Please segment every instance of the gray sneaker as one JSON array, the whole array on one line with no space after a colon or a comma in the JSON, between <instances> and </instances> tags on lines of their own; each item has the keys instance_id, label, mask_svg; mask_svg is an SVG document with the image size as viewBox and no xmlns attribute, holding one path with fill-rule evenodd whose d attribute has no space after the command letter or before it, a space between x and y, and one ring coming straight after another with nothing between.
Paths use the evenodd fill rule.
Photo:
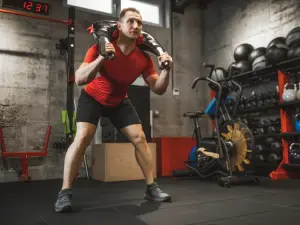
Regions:
<instances>
[{"instance_id":1,"label":"gray sneaker","mask_svg":"<svg viewBox=\"0 0 300 225\"><path fill-rule=\"evenodd\" d=\"M160 202L167 202L171 201L171 196L166 193L165 194L161 188L160 188L158 184L154 182L153 184L147 185L147 187L146 192L144 197L146 200Z\"/></svg>"},{"instance_id":2,"label":"gray sneaker","mask_svg":"<svg viewBox=\"0 0 300 225\"><path fill-rule=\"evenodd\" d=\"M64 189L59 192L58 195L54 208L55 212L60 213L64 213L71 212L73 211L71 202L72 198L72 189Z\"/></svg>"}]
</instances>

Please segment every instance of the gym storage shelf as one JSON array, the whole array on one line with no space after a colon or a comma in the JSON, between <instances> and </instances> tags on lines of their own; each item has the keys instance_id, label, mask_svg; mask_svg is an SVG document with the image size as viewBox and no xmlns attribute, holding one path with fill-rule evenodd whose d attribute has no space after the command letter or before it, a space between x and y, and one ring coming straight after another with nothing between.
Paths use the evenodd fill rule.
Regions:
<instances>
[{"instance_id":1,"label":"gym storage shelf","mask_svg":"<svg viewBox=\"0 0 300 225\"><path fill-rule=\"evenodd\" d=\"M281 134L279 133L275 133L273 134L267 134L257 135L253 136L256 138L254 139L262 139L270 137L281 137Z\"/></svg>"},{"instance_id":2,"label":"gym storage shelf","mask_svg":"<svg viewBox=\"0 0 300 225\"><path fill-rule=\"evenodd\" d=\"M272 106L260 107L242 110L239 110L239 113L250 113L262 111L267 109L276 108L280 109L281 127L281 133L268 134L264 135L256 135L254 139L261 139L269 137L276 137L281 138L282 146L282 159L278 166L269 174L270 178L276 180L280 179L299 178L300 176L300 164L289 164L289 146L292 140L300 137L300 132L294 132L292 117L291 113L294 111L290 109L300 108L300 100L297 100L289 102L283 102L282 98L282 94L284 89L284 85L289 82L290 77L300 75L300 57L295 59L289 60L279 63L275 65L271 65L259 70L238 74L233 76L233 79L235 79L239 82L245 83L247 84L268 78L277 78L279 93L279 103ZM261 163L257 163L253 162L258 168L263 167L270 167L270 164L261 165Z\"/></svg>"},{"instance_id":3,"label":"gym storage shelf","mask_svg":"<svg viewBox=\"0 0 300 225\"><path fill-rule=\"evenodd\" d=\"M300 137L300 132L284 132L279 135L286 140L288 140L295 137Z\"/></svg>"},{"instance_id":4,"label":"gym storage shelf","mask_svg":"<svg viewBox=\"0 0 300 225\"><path fill-rule=\"evenodd\" d=\"M288 171L293 172L297 172L295 171L299 172L300 170L300 164L289 164L283 163L282 165L282 169L283 168Z\"/></svg>"},{"instance_id":5,"label":"gym storage shelf","mask_svg":"<svg viewBox=\"0 0 300 225\"><path fill-rule=\"evenodd\" d=\"M272 105L260 107L256 107L248 109L239 109L238 114L253 113L255 113L267 110L268 109L276 109L278 107L277 103L276 105Z\"/></svg>"},{"instance_id":6,"label":"gym storage shelf","mask_svg":"<svg viewBox=\"0 0 300 225\"><path fill-rule=\"evenodd\" d=\"M280 133L269 134L257 135L253 136L258 139L259 138L275 137L280 137L288 140L290 138L296 137L300 137L300 132L284 132Z\"/></svg>"},{"instance_id":7,"label":"gym storage shelf","mask_svg":"<svg viewBox=\"0 0 300 225\"><path fill-rule=\"evenodd\" d=\"M233 79L237 79L237 80L241 79L252 80L261 79L274 76L274 77L278 76L278 70L282 71L283 72L289 72L297 70L300 70L300 65L299 67L300 59L300 58L294 58L296 59L289 60L279 63L275 65L271 65L267 66L264 68L239 74L232 76Z\"/></svg>"},{"instance_id":8,"label":"gym storage shelf","mask_svg":"<svg viewBox=\"0 0 300 225\"><path fill-rule=\"evenodd\" d=\"M294 108L300 108L300 100L294 100L296 101L286 102L281 102L280 101L279 106L281 109Z\"/></svg>"},{"instance_id":9,"label":"gym storage shelf","mask_svg":"<svg viewBox=\"0 0 300 225\"><path fill-rule=\"evenodd\" d=\"M286 102L279 102L278 104L266 106L261 107L257 107L248 109L240 109L238 113L240 114L243 113L254 113L264 111L268 109L274 109L278 108L278 107L282 109L293 108L300 108L300 100L294 100L296 101Z\"/></svg>"},{"instance_id":10,"label":"gym storage shelf","mask_svg":"<svg viewBox=\"0 0 300 225\"><path fill-rule=\"evenodd\" d=\"M270 177L275 180L282 179L286 179L298 177L299 179L299 173L296 172L299 170L300 165L290 164L289 161L289 147L291 139L296 137L300 137L300 132L294 132L293 123L291 115L291 111L290 108L298 105L298 101L287 102L283 102L282 96L284 89L284 85L289 82L290 75L286 73L279 69L278 72L278 84L280 104L279 105L280 109L281 125L281 132L280 136L282 137L282 160L276 170L270 173Z\"/></svg>"}]
</instances>

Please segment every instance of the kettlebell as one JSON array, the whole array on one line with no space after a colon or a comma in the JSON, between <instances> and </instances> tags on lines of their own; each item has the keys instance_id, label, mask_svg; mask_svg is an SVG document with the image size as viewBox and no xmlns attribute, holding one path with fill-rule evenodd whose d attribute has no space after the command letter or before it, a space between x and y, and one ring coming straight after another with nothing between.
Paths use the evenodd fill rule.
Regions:
<instances>
[{"instance_id":1,"label":"kettlebell","mask_svg":"<svg viewBox=\"0 0 300 225\"><path fill-rule=\"evenodd\" d=\"M294 85L294 89L288 89L288 84L287 82L284 86L284 90L282 96L283 101L287 102L296 100L296 95L297 89L296 84L292 84Z\"/></svg>"},{"instance_id":2,"label":"kettlebell","mask_svg":"<svg viewBox=\"0 0 300 225\"><path fill-rule=\"evenodd\" d=\"M295 119L294 122L295 130L296 132L300 132L300 114L296 114L294 118Z\"/></svg>"},{"instance_id":3,"label":"kettlebell","mask_svg":"<svg viewBox=\"0 0 300 225\"><path fill-rule=\"evenodd\" d=\"M289 163L292 164L299 164L300 162L300 144L298 143L292 143L289 148Z\"/></svg>"},{"instance_id":4,"label":"kettlebell","mask_svg":"<svg viewBox=\"0 0 300 225\"><path fill-rule=\"evenodd\" d=\"M299 100L300 100L300 82L299 85L296 95L296 99Z\"/></svg>"}]
</instances>

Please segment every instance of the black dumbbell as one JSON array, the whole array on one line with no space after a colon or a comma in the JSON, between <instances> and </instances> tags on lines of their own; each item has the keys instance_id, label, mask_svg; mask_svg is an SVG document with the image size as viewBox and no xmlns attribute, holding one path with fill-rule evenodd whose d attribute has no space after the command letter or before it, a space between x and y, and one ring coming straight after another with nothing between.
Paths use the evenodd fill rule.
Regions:
<instances>
[{"instance_id":1,"label":"black dumbbell","mask_svg":"<svg viewBox=\"0 0 300 225\"><path fill-rule=\"evenodd\" d=\"M258 153L255 157L257 161L264 162L266 160L264 156L265 155L259 154Z\"/></svg>"},{"instance_id":2,"label":"black dumbbell","mask_svg":"<svg viewBox=\"0 0 300 225\"><path fill-rule=\"evenodd\" d=\"M280 149L281 151L282 147L282 144L281 143L276 141L277 142L272 142L270 146L272 150L276 151L276 150Z\"/></svg>"},{"instance_id":3,"label":"black dumbbell","mask_svg":"<svg viewBox=\"0 0 300 225\"><path fill-rule=\"evenodd\" d=\"M264 99L263 94L262 94L258 96L257 99L257 107L263 107L264 106L263 97Z\"/></svg>"},{"instance_id":4,"label":"black dumbbell","mask_svg":"<svg viewBox=\"0 0 300 225\"><path fill-rule=\"evenodd\" d=\"M262 152L264 149L262 145L256 145L256 151L258 152Z\"/></svg>"},{"instance_id":5,"label":"black dumbbell","mask_svg":"<svg viewBox=\"0 0 300 225\"><path fill-rule=\"evenodd\" d=\"M281 128L277 126L269 126L268 129L268 134L280 133L281 132Z\"/></svg>"},{"instance_id":6,"label":"black dumbbell","mask_svg":"<svg viewBox=\"0 0 300 225\"><path fill-rule=\"evenodd\" d=\"M272 137L267 137L265 140L265 142L267 146L271 146L272 143L277 141Z\"/></svg>"},{"instance_id":7,"label":"black dumbbell","mask_svg":"<svg viewBox=\"0 0 300 225\"><path fill-rule=\"evenodd\" d=\"M270 97L267 93L266 96L264 100L264 104L265 106L269 106L271 102Z\"/></svg>"},{"instance_id":8,"label":"black dumbbell","mask_svg":"<svg viewBox=\"0 0 300 225\"><path fill-rule=\"evenodd\" d=\"M264 119L266 120L260 120L259 122L259 126L262 127L266 127L271 125L271 121L268 119Z\"/></svg>"},{"instance_id":9,"label":"black dumbbell","mask_svg":"<svg viewBox=\"0 0 300 225\"><path fill-rule=\"evenodd\" d=\"M242 109L246 109L246 105L247 99L245 96L242 96L240 102L239 106L241 110Z\"/></svg>"},{"instance_id":10,"label":"black dumbbell","mask_svg":"<svg viewBox=\"0 0 300 225\"><path fill-rule=\"evenodd\" d=\"M269 93L271 93L271 104L275 104L274 105L278 104L278 102L279 100L277 91L273 91Z\"/></svg>"},{"instance_id":11,"label":"black dumbbell","mask_svg":"<svg viewBox=\"0 0 300 225\"><path fill-rule=\"evenodd\" d=\"M258 135L262 135L265 134L265 129L263 128L258 128L257 127L256 132Z\"/></svg>"},{"instance_id":12,"label":"black dumbbell","mask_svg":"<svg viewBox=\"0 0 300 225\"><path fill-rule=\"evenodd\" d=\"M278 154L274 153L272 153L268 155L268 161L271 163L278 163L281 159L281 158Z\"/></svg>"}]
</instances>

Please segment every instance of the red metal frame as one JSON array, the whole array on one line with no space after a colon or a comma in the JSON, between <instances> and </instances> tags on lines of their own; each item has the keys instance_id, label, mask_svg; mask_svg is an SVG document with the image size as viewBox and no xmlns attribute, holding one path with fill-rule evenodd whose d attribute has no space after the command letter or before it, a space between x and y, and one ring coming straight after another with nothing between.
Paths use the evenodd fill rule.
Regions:
<instances>
[{"instance_id":1,"label":"red metal frame","mask_svg":"<svg viewBox=\"0 0 300 225\"><path fill-rule=\"evenodd\" d=\"M298 175L297 174L290 171L285 170L282 166L284 164L289 164L289 142L283 138L282 139L282 148L283 146L282 160L276 170L272 171L269 176L274 180L283 179L287 179L291 177L295 177ZM291 113L290 109L280 109L281 125L281 133L291 132L295 131L293 129L291 114ZM278 72L278 82L279 96L280 102L283 102L282 97L282 96L284 89L284 85L289 82L289 76L281 71L279 69ZM299 173L298 176L299 178Z\"/></svg>"},{"instance_id":2,"label":"red metal frame","mask_svg":"<svg viewBox=\"0 0 300 225\"><path fill-rule=\"evenodd\" d=\"M21 16L27 17L30 18L38 19L42 20L46 20L52 22L66 24L68 25L71 24L72 21L63 20L59 20L46 17L42 16L32 15L16 11L3 9L0 9L0 12L5 13Z\"/></svg>"},{"instance_id":3,"label":"red metal frame","mask_svg":"<svg viewBox=\"0 0 300 225\"><path fill-rule=\"evenodd\" d=\"M299 177L300 175L299 173L288 171L283 168L283 164L289 164L289 142L283 138L282 139L283 152L282 155L282 160L276 170L272 171L269 175L271 179L276 180L283 179L287 179L295 177ZM291 113L290 109L280 109L281 125L281 132L284 133L288 132L292 132L294 131L292 121ZM278 82L279 96L280 102L283 102L282 97L283 91L284 89L284 85L289 82L289 75L288 75L284 73L280 70L277 71L278 77ZM211 99L215 97L216 93L212 90L210 90L210 93ZM212 121L212 126L214 130L214 121Z\"/></svg>"},{"instance_id":4,"label":"red metal frame","mask_svg":"<svg viewBox=\"0 0 300 225\"><path fill-rule=\"evenodd\" d=\"M44 149L40 152L7 152L6 149L2 128L0 128L0 140L2 153L2 157L15 158L21 158L21 161L22 173L20 177L20 180L26 180L29 178L28 173L28 158L31 157L44 157L48 155L48 154L47 150L50 136L52 126L51 128L50 124L47 129L45 140L43 148Z\"/></svg>"}]
</instances>

